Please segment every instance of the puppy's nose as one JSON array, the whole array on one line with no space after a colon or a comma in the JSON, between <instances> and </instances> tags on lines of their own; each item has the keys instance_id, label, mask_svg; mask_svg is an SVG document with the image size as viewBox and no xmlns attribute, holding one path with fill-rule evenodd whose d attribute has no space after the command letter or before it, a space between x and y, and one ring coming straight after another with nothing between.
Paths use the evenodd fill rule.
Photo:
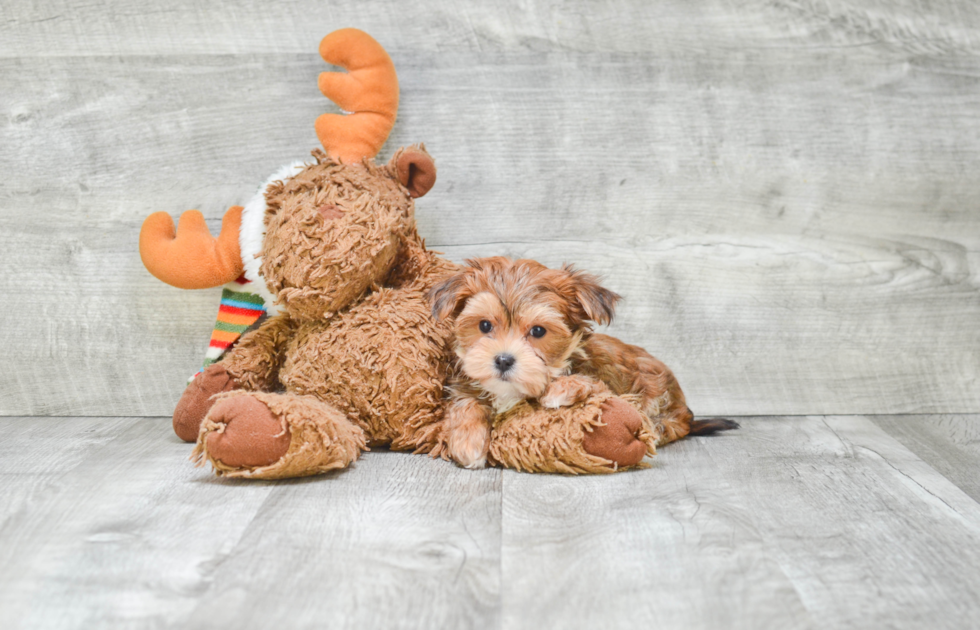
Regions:
<instances>
[{"instance_id":1,"label":"puppy's nose","mask_svg":"<svg viewBox=\"0 0 980 630\"><path fill-rule=\"evenodd\" d=\"M514 364L516 360L512 354L497 354L494 359L494 365L501 374L506 373Z\"/></svg>"}]
</instances>

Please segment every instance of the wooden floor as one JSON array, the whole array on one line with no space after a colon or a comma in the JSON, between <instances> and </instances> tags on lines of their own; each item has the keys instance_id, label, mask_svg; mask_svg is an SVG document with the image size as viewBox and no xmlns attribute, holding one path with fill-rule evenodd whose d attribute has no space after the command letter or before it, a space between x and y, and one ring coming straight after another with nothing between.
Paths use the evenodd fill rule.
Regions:
<instances>
[{"instance_id":1,"label":"wooden floor","mask_svg":"<svg viewBox=\"0 0 980 630\"><path fill-rule=\"evenodd\" d=\"M498 470L468 471L421 456L387 452L369 453L348 471L314 479L253 483L218 479L186 460L190 448L171 435L168 418L0 418L0 541L0 628L383 628L971 628L980 625L980 416L941 416L744 418L741 431L718 437L693 439L661 449L650 469L605 477L530 475Z\"/></svg>"},{"instance_id":2,"label":"wooden floor","mask_svg":"<svg viewBox=\"0 0 980 630\"><path fill-rule=\"evenodd\" d=\"M973 0L494 0L95 1L33 0L0 5L0 481L0 628L682 628L980 628L980 106L980 3ZM437 186L415 206L420 235L453 260L486 255L525 256L553 265L566 261L596 273L625 298L610 333L647 348L672 367L700 415L738 416L742 431L665 447L648 470L606 477L533 476L498 470L466 471L416 455L371 452L348 471L313 479L273 483L226 481L191 465L168 420L188 378L200 365L217 309L218 291L180 291L154 280L140 264L136 239L147 214L199 208L215 232L227 207L246 202L266 176L315 149L314 118L335 108L316 89L319 38L346 25L365 29L390 51L401 79L400 111L381 160L402 146L423 141L439 166Z\"/></svg>"}]
</instances>

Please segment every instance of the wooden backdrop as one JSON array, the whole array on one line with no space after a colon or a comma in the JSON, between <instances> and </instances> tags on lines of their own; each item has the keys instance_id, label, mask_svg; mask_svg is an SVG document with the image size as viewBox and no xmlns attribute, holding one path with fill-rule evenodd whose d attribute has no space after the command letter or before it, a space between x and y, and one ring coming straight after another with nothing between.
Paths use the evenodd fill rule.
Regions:
<instances>
[{"instance_id":1,"label":"wooden backdrop","mask_svg":"<svg viewBox=\"0 0 980 630\"><path fill-rule=\"evenodd\" d=\"M420 232L452 259L495 254L535 257L550 265L568 261L602 274L626 298L611 332L648 348L675 369L697 413L741 415L955 413L980 411L980 6L970 1L811 0L482 2L368 0L360 2L79 2L6 2L0 9L0 352L0 415L168 415L203 355L217 306L218 290L187 292L165 286L144 271L136 251L139 226L148 213L200 208L215 232L226 207L246 201L266 176L317 146L312 121L331 106L316 89L319 38L336 28L357 25L385 45L400 72L402 99L399 120L382 157L404 144L424 141L440 167L437 187L417 205Z\"/></svg>"}]
</instances>

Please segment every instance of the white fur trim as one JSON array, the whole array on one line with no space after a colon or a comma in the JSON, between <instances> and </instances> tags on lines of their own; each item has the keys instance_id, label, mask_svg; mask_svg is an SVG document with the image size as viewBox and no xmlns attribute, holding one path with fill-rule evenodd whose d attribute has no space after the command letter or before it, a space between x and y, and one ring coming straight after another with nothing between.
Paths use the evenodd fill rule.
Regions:
<instances>
[{"instance_id":1,"label":"white fur trim","mask_svg":"<svg viewBox=\"0 0 980 630\"><path fill-rule=\"evenodd\" d=\"M280 312L273 295L269 290L260 271L262 259L262 247L265 235L264 216L267 208L265 194L271 184L288 179L296 174L305 167L305 163L298 161L282 167L267 179L243 209L239 238L240 249L244 268L244 276L253 283L248 289L264 298L269 315L276 315Z\"/></svg>"},{"instance_id":2,"label":"white fur trim","mask_svg":"<svg viewBox=\"0 0 980 630\"><path fill-rule=\"evenodd\" d=\"M501 414L507 412L518 403L527 397L512 383L494 378L482 383L481 386L490 394L493 408L496 414Z\"/></svg>"}]
</instances>

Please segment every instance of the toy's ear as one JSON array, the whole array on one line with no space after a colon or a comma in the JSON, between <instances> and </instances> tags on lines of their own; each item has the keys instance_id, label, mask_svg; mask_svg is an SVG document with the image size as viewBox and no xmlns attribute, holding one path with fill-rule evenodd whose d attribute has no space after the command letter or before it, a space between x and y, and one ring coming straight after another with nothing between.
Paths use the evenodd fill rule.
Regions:
<instances>
[{"instance_id":1,"label":"toy's ear","mask_svg":"<svg viewBox=\"0 0 980 630\"><path fill-rule=\"evenodd\" d=\"M398 152L392 159L390 166L398 181L407 188L411 197L416 198L422 197L434 186L436 179L436 167L433 159L425 150L423 145L416 147L410 147Z\"/></svg>"},{"instance_id":2,"label":"toy's ear","mask_svg":"<svg viewBox=\"0 0 980 630\"><path fill-rule=\"evenodd\" d=\"M572 298L580 307L586 318L601 325L609 324L613 319L616 303L622 298L618 294L601 286L596 276L577 270L573 266L566 264L562 269L568 276L570 283L567 288Z\"/></svg>"}]
</instances>

